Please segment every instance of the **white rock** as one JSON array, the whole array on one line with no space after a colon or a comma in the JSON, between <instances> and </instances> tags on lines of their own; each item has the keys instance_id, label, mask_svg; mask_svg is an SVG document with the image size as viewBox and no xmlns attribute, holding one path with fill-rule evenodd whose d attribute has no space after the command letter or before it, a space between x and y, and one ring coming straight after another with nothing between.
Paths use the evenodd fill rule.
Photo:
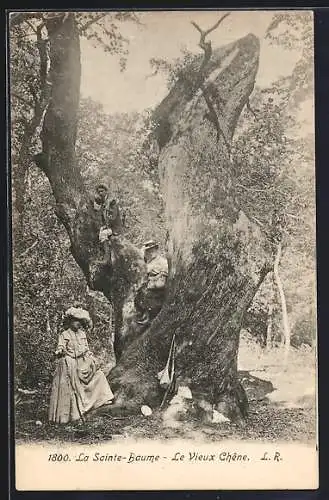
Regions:
<instances>
[{"instance_id":1,"label":"white rock","mask_svg":"<svg viewBox=\"0 0 329 500\"><path fill-rule=\"evenodd\" d=\"M221 413L216 410L213 410L212 423L217 423L230 422L230 419L226 417Z\"/></svg>"},{"instance_id":2,"label":"white rock","mask_svg":"<svg viewBox=\"0 0 329 500\"><path fill-rule=\"evenodd\" d=\"M149 406L145 405L144 404L141 408L141 412L144 416L148 416L152 415L152 410Z\"/></svg>"},{"instance_id":3,"label":"white rock","mask_svg":"<svg viewBox=\"0 0 329 500\"><path fill-rule=\"evenodd\" d=\"M190 388L187 386L180 386L178 387L177 396L184 398L182 399L187 399L192 400L193 398Z\"/></svg>"},{"instance_id":4,"label":"white rock","mask_svg":"<svg viewBox=\"0 0 329 500\"><path fill-rule=\"evenodd\" d=\"M38 426L42 426L42 422L38 420L34 423Z\"/></svg>"}]
</instances>

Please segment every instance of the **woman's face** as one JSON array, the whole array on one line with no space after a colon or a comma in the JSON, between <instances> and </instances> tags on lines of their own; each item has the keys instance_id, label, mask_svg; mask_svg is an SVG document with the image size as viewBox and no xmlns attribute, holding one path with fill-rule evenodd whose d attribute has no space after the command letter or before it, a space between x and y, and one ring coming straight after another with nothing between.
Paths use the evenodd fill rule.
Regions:
<instances>
[{"instance_id":1,"label":"woman's face","mask_svg":"<svg viewBox=\"0 0 329 500\"><path fill-rule=\"evenodd\" d=\"M102 201L104 201L107 193L107 190L103 188L98 188L97 191L97 193L99 197Z\"/></svg>"},{"instance_id":2,"label":"woman's face","mask_svg":"<svg viewBox=\"0 0 329 500\"><path fill-rule=\"evenodd\" d=\"M82 326L79 320L75 319L74 318L71 322L71 329L74 331L80 330L78 329L82 327Z\"/></svg>"},{"instance_id":3,"label":"woman's face","mask_svg":"<svg viewBox=\"0 0 329 500\"><path fill-rule=\"evenodd\" d=\"M158 253L158 249L156 248L151 248L153 249L149 249L144 252L144 261L147 263L151 261L152 259L156 257Z\"/></svg>"}]
</instances>

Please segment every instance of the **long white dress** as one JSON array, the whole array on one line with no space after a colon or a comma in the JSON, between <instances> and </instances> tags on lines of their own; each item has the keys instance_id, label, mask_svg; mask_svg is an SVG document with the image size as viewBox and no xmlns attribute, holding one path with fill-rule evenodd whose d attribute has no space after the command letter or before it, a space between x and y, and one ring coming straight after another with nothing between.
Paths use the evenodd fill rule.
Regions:
<instances>
[{"instance_id":1,"label":"long white dress","mask_svg":"<svg viewBox=\"0 0 329 500\"><path fill-rule=\"evenodd\" d=\"M91 410L112 402L114 396L103 372L96 368L95 361L89 349L86 333L81 329L75 332L69 328L59 335L58 344L56 353L63 352L63 356L58 360L56 369L53 380L49 408L49 420L58 423L65 423L78 420L86 413Z\"/></svg>"}]
</instances>

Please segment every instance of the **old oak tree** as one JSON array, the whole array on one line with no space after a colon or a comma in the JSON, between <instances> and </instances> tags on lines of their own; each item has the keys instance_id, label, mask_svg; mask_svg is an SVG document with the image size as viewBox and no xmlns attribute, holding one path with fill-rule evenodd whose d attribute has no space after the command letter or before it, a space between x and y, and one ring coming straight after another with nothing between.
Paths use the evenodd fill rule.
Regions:
<instances>
[{"instance_id":1,"label":"old oak tree","mask_svg":"<svg viewBox=\"0 0 329 500\"><path fill-rule=\"evenodd\" d=\"M224 17L206 32L193 22L200 35L200 46L203 51L178 77L169 93L154 111L153 119L156 124L154 134L158 150L158 168L168 230L168 254L170 269L166 298L162 309L148 329L138 332L131 321L133 297L145 274L145 265L140 251L123 235L112 237L112 259L103 263L98 237L101 222L99 214L93 210L92 195L85 187L75 156L80 89L80 54L79 33L75 13L46 15L42 20L46 29L49 45L49 70L43 82L42 94L48 98L41 130L42 152L35 156L35 161L48 178L56 203L56 213L68 232L72 254L83 272L90 287L103 293L112 302L115 319L115 349L118 363L108 375L117 399L108 414L138 411L143 403L158 408L164 397L156 375L165 365L172 339L175 334L175 370L177 383L190 386L196 406L206 402L232 419L246 416L247 398L237 376L237 357L242 319L271 265L271 250L261 229L245 215L236 198L231 172L235 161L231 156L231 144L237 121L253 90L258 67L259 40L251 34L228 45L214 49L206 39L207 35L220 24Z\"/></svg>"}]
</instances>

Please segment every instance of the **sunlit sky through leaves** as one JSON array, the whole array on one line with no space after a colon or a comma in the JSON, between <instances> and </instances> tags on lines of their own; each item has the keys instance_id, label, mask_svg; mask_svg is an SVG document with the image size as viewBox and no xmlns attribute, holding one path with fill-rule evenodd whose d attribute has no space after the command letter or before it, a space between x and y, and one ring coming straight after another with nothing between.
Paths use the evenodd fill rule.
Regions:
<instances>
[{"instance_id":1,"label":"sunlit sky through leaves","mask_svg":"<svg viewBox=\"0 0 329 500\"><path fill-rule=\"evenodd\" d=\"M81 39L82 59L82 72L81 91L82 97L89 97L102 103L106 112L111 113L118 112L141 111L149 107L154 107L167 93L165 77L162 73L154 77L148 77L153 72L149 62L152 57L163 58L169 61L180 56L183 47L196 53L202 52L198 46L199 34L191 23L192 19L205 29L211 27L223 13L211 11L195 12L170 12L147 12L142 14L143 25L139 26L130 22L121 23L121 32L130 42L126 72L120 73L119 57L103 52L102 48L93 46L92 42L85 39ZM261 45L260 64L256 84L265 88L282 76L289 75L300 56L300 48L286 50L268 42L264 36L273 16L272 11L249 11L243 12L235 11L209 36L214 47L229 43L252 32L260 38Z\"/></svg>"}]
</instances>

